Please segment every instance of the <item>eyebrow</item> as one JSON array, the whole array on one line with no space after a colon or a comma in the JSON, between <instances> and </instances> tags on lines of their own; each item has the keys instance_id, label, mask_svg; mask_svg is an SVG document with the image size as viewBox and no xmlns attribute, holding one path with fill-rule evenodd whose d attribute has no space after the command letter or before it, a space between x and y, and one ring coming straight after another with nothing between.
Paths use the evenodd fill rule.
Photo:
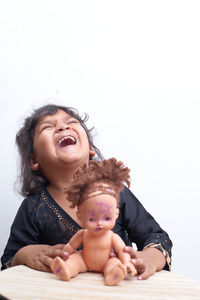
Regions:
<instances>
[{"instance_id":1,"label":"eyebrow","mask_svg":"<svg viewBox=\"0 0 200 300\"><path fill-rule=\"evenodd\" d=\"M37 127L39 127L44 124L48 124L53 123L55 119L47 119L43 121L42 120L38 122ZM77 119L71 116L68 116L61 119L64 121L67 121L71 119Z\"/></svg>"}]
</instances>

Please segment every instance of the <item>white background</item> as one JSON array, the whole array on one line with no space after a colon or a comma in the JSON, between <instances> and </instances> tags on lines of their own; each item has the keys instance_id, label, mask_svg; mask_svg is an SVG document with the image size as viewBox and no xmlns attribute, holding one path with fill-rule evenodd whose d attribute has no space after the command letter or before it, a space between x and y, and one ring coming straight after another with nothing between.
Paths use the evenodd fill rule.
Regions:
<instances>
[{"instance_id":1,"label":"white background","mask_svg":"<svg viewBox=\"0 0 200 300\"><path fill-rule=\"evenodd\" d=\"M22 124L23 118L31 113L33 108L52 102L77 108L80 113L87 112L90 117L88 126L96 126L95 142L106 158L114 156L123 161L131 168L132 181L131 189L147 209L169 234L174 243L172 271L200 280L199 256L200 240L199 226L200 198L200 139L200 1L140 1L69 1L49 0L19 1L0 0L0 138L1 142L0 155L1 181L0 218L0 252L3 252L9 233L10 226L22 199L13 188L17 175L17 150L15 144L15 134Z\"/></svg>"}]
</instances>

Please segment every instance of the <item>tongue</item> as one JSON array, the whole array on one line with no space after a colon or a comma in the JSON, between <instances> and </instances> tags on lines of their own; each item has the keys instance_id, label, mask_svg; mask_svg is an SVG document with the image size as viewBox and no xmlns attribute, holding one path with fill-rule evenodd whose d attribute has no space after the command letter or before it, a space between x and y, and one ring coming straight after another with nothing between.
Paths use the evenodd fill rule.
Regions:
<instances>
[{"instance_id":1,"label":"tongue","mask_svg":"<svg viewBox=\"0 0 200 300\"><path fill-rule=\"evenodd\" d=\"M62 148L70 145L74 145L75 144L74 140L70 139L72 138L69 138L65 139L65 140L61 142L60 147L62 147Z\"/></svg>"}]
</instances>

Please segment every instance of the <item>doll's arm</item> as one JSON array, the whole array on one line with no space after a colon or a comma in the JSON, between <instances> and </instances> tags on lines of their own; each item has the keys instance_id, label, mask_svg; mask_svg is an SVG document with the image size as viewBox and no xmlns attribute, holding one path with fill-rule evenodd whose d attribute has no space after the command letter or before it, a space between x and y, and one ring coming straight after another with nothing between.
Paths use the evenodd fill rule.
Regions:
<instances>
[{"instance_id":1,"label":"doll's arm","mask_svg":"<svg viewBox=\"0 0 200 300\"><path fill-rule=\"evenodd\" d=\"M84 229L82 229L77 232L76 233L69 241L64 247L63 249L66 253L67 251L69 255L73 254L76 250L81 244L83 240L83 235Z\"/></svg>"},{"instance_id":2,"label":"doll's arm","mask_svg":"<svg viewBox=\"0 0 200 300\"><path fill-rule=\"evenodd\" d=\"M125 244L118 234L114 234L113 232L113 247L118 256L118 257L124 265L125 265L132 276L136 275L137 272L134 266L131 261L131 257L130 254L123 251L125 246Z\"/></svg>"}]
</instances>

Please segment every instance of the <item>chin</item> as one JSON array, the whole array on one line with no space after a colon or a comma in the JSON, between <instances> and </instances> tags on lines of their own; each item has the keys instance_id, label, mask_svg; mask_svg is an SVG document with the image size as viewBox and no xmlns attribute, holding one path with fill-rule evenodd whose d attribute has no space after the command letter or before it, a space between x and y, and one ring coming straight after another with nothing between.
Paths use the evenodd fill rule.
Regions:
<instances>
[{"instance_id":1,"label":"chin","mask_svg":"<svg viewBox=\"0 0 200 300\"><path fill-rule=\"evenodd\" d=\"M69 156L64 159L63 161L67 164L78 164L78 166L81 166L86 163L86 165L89 161L89 158L86 158L88 159L75 155L71 155L69 158Z\"/></svg>"}]
</instances>

